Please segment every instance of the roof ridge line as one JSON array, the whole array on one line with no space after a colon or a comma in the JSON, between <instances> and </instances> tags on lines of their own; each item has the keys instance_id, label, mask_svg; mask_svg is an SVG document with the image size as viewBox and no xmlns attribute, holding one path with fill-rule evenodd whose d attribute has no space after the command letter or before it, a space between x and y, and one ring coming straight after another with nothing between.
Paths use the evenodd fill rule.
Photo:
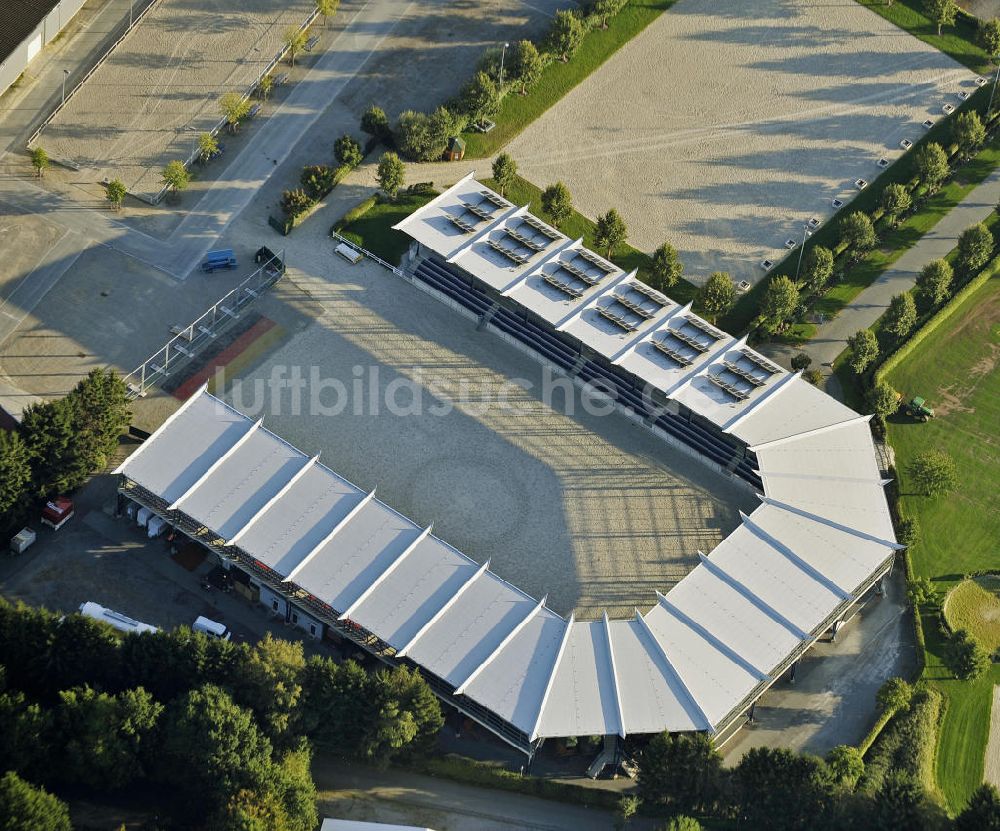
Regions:
<instances>
[{"instance_id":1,"label":"roof ridge line","mask_svg":"<svg viewBox=\"0 0 1000 831\"><path fill-rule=\"evenodd\" d=\"M349 510L347 514L337 522L327 534L308 552L301 559L282 580L283 583L291 582L312 559L374 498L377 489L373 488L370 492L363 496L359 502Z\"/></svg>"},{"instance_id":2,"label":"roof ridge line","mask_svg":"<svg viewBox=\"0 0 1000 831\"><path fill-rule=\"evenodd\" d=\"M253 514L231 538L225 542L225 546L232 546L272 507L284 496L288 493L291 489L316 463L321 455L317 454L307 459L305 464L291 476L287 482Z\"/></svg>"},{"instance_id":3,"label":"roof ridge line","mask_svg":"<svg viewBox=\"0 0 1000 831\"><path fill-rule=\"evenodd\" d=\"M892 482L893 478L873 478L842 476L819 474L789 472L785 471L776 472L758 471L758 475L763 477L812 480L849 483L856 484L870 484L884 486Z\"/></svg>"},{"instance_id":4,"label":"roof ridge line","mask_svg":"<svg viewBox=\"0 0 1000 831\"><path fill-rule=\"evenodd\" d=\"M726 433L731 433L740 424L766 402L771 402L785 389L791 385L794 379L801 376L801 372L787 373L769 389L765 389L764 394L751 401L749 407L743 409L719 429Z\"/></svg>"},{"instance_id":5,"label":"roof ridge line","mask_svg":"<svg viewBox=\"0 0 1000 831\"><path fill-rule=\"evenodd\" d=\"M250 438L255 434L262 424L263 417L251 423L249 429L243 434L206 469L204 473L177 498L168 506L167 511L175 510L214 473Z\"/></svg>"},{"instance_id":6,"label":"roof ridge line","mask_svg":"<svg viewBox=\"0 0 1000 831\"><path fill-rule=\"evenodd\" d=\"M771 440L748 446L749 450L754 453L798 439L831 431L852 425L870 421L873 415L858 415L858 416L817 428L814 428Z\"/></svg>"},{"instance_id":7,"label":"roof ridge line","mask_svg":"<svg viewBox=\"0 0 1000 831\"><path fill-rule=\"evenodd\" d=\"M566 648L575 619L575 614L571 613L561 638L560 645L553 662L539 706L531 733L529 737L529 742L533 742L538 737L538 733L551 692L555 678Z\"/></svg>"},{"instance_id":8,"label":"roof ridge line","mask_svg":"<svg viewBox=\"0 0 1000 831\"><path fill-rule=\"evenodd\" d=\"M894 541L890 541L821 516L770 497L764 496L761 501L772 506L820 523L857 537L880 544L895 551L903 550L906 546Z\"/></svg>"},{"instance_id":9,"label":"roof ridge line","mask_svg":"<svg viewBox=\"0 0 1000 831\"><path fill-rule=\"evenodd\" d=\"M164 421L140 446L117 466L112 473L116 475L123 473L125 467L132 461L140 456L153 439L159 437L169 426L173 422L189 408L195 401L200 399L207 390L210 381L206 381L172 413ZM209 397L218 401L217 397L209 395Z\"/></svg>"},{"instance_id":10,"label":"roof ridge line","mask_svg":"<svg viewBox=\"0 0 1000 831\"><path fill-rule=\"evenodd\" d=\"M348 606L338 619L343 620L350 619L350 615L358 609L371 595L375 590L401 563L407 557L431 534L433 527L432 523L422 530L415 539L408 543L401 553L394 558Z\"/></svg>"},{"instance_id":11,"label":"roof ridge line","mask_svg":"<svg viewBox=\"0 0 1000 831\"><path fill-rule=\"evenodd\" d=\"M622 703L613 646L610 629L610 623L606 609L603 613L603 629L607 643L608 657L608 662L610 666L618 726L617 734L623 738L626 736L623 704Z\"/></svg>"}]
</instances>

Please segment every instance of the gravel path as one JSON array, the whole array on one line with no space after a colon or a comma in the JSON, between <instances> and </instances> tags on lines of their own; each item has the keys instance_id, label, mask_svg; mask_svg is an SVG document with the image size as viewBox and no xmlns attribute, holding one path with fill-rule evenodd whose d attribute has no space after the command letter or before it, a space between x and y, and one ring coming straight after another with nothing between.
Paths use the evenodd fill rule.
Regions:
<instances>
[{"instance_id":1,"label":"gravel path","mask_svg":"<svg viewBox=\"0 0 1000 831\"><path fill-rule=\"evenodd\" d=\"M315 6L313 0L287 0L279 4L266 0L160 0L50 123L37 141L52 157L72 160L84 168L83 174L89 181L119 177L133 193L150 196L160 191L160 171L169 160L188 158L200 132L213 128L220 118L217 100L226 91L246 91L280 48L284 29L301 24Z\"/></svg>"},{"instance_id":2,"label":"gravel path","mask_svg":"<svg viewBox=\"0 0 1000 831\"><path fill-rule=\"evenodd\" d=\"M1000 788L1000 685L996 685L994 689L991 717L990 735L986 749L984 773L984 781Z\"/></svg>"},{"instance_id":3,"label":"gravel path","mask_svg":"<svg viewBox=\"0 0 1000 831\"><path fill-rule=\"evenodd\" d=\"M614 206L625 216L633 245L650 251L667 238L675 244L695 281L717 268L753 281L763 276L760 260L782 258L785 239L801 237L803 223L810 217L830 218L832 198L850 199L855 178L875 179L879 157L898 158L902 138L919 139L924 119L941 117L944 103L959 104L958 91L975 89L970 71L856 3L817 4L806 0L746 0L721 7L717 0L681 0L511 143L509 149L527 179L543 186L560 178L568 185L581 212L594 217Z\"/></svg>"}]
</instances>

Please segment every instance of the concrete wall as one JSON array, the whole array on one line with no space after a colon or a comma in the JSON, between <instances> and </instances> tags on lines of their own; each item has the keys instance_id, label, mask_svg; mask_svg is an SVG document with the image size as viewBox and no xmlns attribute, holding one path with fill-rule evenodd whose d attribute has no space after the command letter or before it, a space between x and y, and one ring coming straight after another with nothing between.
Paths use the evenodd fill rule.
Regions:
<instances>
[{"instance_id":1,"label":"concrete wall","mask_svg":"<svg viewBox=\"0 0 1000 831\"><path fill-rule=\"evenodd\" d=\"M10 87L25 70L36 55L32 53L39 47L43 47L54 39L65 27L82 6L85 0L62 0L33 31L13 51L0 65L0 96Z\"/></svg>"}]
</instances>

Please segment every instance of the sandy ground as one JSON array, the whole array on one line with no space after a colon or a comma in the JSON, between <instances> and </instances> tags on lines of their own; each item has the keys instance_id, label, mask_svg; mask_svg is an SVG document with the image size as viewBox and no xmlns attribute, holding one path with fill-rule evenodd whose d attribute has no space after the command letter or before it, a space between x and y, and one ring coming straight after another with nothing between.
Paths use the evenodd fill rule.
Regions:
<instances>
[{"instance_id":1,"label":"sandy ground","mask_svg":"<svg viewBox=\"0 0 1000 831\"><path fill-rule=\"evenodd\" d=\"M314 7L312 0L288 0L277 5L273 0L162 0L72 97L36 141L54 158L71 160L82 166L80 178L90 182L118 176L134 194L154 195L160 188L160 171L169 160L189 157L199 133L214 127L220 118L217 100L225 91L246 91L281 47L284 29L301 24Z\"/></svg>"},{"instance_id":2,"label":"sandy ground","mask_svg":"<svg viewBox=\"0 0 1000 831\"><path fill-rule=\"evenodd\" d=\"M230 391L230 400L247 413L264 415L266 425L307 452L322 452L323 462L365 489L377 486L379 497L480 562L489 559L497 574L537 597L548 594L550 608L594 618L605 608L620 618L655 602L655 590L666 590L697 563L697 550L710 551L738 522L737 509L751 510L757 502L750 494L621 416L586 414L576 393L543 395L544 371L536 361L470 323L449 308L374 265L343 266L321 249L314 262L296 261L292 281L279 284L258 308L296 334ZM272 397L266 384L274 371L294 372L298 367L307 382L298 414L289 390ZM346 407L337 415L321 415L311 403L316 393L322 406L335 406L334 378L347 390ZM435 412L448 402L457 405L446 413ZM400 408L393 412L389 400L393 395ZM326 387L309 378L314 370ZM306 317L316 321L300 328Z\"/></svg>"},{"instance_id":3,"label":"sandy ground","mask_svg":"<svg viewBox=\"0 0 1000 831\"><path fill-rule=\"evenodd\" d=\"M944 103L959 104L958 91L975 89L971 72L851 0L819 4L802 0L750 0L722 5L712 0L681 0L530 127L508 147L526 177L542 186L560 179L568 185L581 212L594 217L614 206L628 222L631 244L650 251L666 239L674 243L695 282L715 269L728 271L738 278L761 279L761 259L781 260L787 238L801 239L805 220L832 216L832 198L850 199L855 178L876 179L878 158L898 158L901 138L919 139L924 119L941 117Z\"/></svg>"},{"instance_id":4,"label":"sandy ground","mask_svg":"<svg viewBox=\"0 0 1000 831\"><path fill-rule=\"evenodd\" d=\"M1000 685L996 685L994 689L991 717L991 728L985 756L984 781L1000 788Z\"/></svg>"}]
</instances>

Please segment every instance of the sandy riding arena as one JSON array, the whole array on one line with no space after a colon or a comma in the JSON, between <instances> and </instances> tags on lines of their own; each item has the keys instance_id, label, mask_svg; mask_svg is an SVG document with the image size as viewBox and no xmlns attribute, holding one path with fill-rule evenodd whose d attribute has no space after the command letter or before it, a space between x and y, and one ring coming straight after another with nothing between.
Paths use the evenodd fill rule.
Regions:
<instances>
[{"instance_id":1,"label":"sandy riding arena","mask_svg":"<svg viewBox=\"0 0 1000 831\"><path fill-rule=\"evenodd\" d=\"M944 104L960 105L959 93L976 89L973 73L851 0L820 4L806 0L681 0L514 141L509 150L528 179L542 186L560 179L570 187L577 208L592 217L616 207L629 225L631 244L649 251L668 239L679 249L688 273L697 283L713 270L725 270L740 279L760 280L762 259L781 260L787 239L801 240L804 223L812 216L825 220L833 215L832 199L850 200L856 179L875 180L879 158L898 159L901 139L918 140L925 130L922 121L942 118Z\"/></svg>"},{"instance_id":2,"label":"sandy riding arena","mask_svg":"<svg viewBox=\"0 0 1000 831\"><path fill-rule=\"evenodd\" d=\"M135 195L152 196L161 189L160 171L171 159L186 159L193 150L199 133L215 126L221 117L217 100L226 91L246 91L281 47L284 29L302 24L316 5L311 0L162 0L157 4L72 97L36 141L53 157L77 163L88 180L119 177Z\"/></svg>"}]
</instances>

